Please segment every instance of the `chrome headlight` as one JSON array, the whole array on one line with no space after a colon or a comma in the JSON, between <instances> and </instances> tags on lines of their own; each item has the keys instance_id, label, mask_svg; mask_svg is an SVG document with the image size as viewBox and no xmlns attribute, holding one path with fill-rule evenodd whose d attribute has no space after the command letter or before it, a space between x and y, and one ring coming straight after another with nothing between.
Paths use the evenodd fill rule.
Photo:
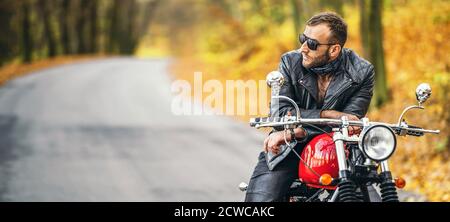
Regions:
<instances>
[{"instance_id":1,"label":"chrome headlight","mask_svg":"<svg viewBox=\"0 0 450 222\"><path fill-rule=\"evenodd\" d=\"M394 153L396 146L396 138L394 133L391 128L383 125L375 125L369 127L363 131L359 144L360 148L365 155L367 157L375 161L382 161L387 159Z\"/></svg>"}]
</instances>

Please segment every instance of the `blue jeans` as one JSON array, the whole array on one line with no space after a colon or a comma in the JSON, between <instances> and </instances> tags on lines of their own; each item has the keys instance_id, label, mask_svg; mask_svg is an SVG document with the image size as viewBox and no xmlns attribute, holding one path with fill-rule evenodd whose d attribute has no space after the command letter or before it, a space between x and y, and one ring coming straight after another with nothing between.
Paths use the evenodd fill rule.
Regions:
<instances>
[{"instance_id":1,"label":"blue jeans","mask_svg":"<svg viewBox=\"0 0 450 222\"><path fill-rule=\"evenodd\" d=\"M298 176L298 167L299 159L292 152L271 171L268 168L264 152L261 152L258 159L258 162L250 179L245 198L245 202L277 202L286 201L286 195L291 185Z\"/></svg>"}]
</instances>

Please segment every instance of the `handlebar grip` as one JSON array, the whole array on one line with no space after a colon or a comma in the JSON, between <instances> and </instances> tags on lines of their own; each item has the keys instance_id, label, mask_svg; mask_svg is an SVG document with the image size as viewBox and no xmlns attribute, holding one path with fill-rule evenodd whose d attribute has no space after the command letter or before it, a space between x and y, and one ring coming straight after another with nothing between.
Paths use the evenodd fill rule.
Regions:
<instances>
[{"instance_id":1,"label":"handlebar grip","mask_svg":"<svg viewBox=\"0 0 450 222\"><path fill-rule=\"evenodd\" d=\"M267 120L270 118L266 117L255 117L257 118L253 118L249 121L251 122L249 123L251 127L255 127L258 124L264 123L269 121Z\"/></svg>"},{"instance_id":2,"label":"handlebar grip","mask_svg":"<svg viewBox=\"0 0 450 222\"><path fill-rule=\"evenodd\" d=\"M419 132L406 129L406 135L419 137L424 135L424 132ZM411 125L408 125L408 128L411 129L423 129L423 128ZM397 133L395 134L400 134L401 128L396 128L393 130Z\"/></svg>"},{"instance_id":3,"label":"handlebar grip","mask_svg":"<svg viewBox=\"0 0 450 222\"><path fill-rule=\"evenodd\" d=\"M259 122L260 124L261 118L259 117L255 118L252 118L249 123L249 124L251 127L255 127Z\"/></svg>"},{"instance_id":4,"label":"handlebar grip","mask_svg":"<svg viewBox=\"0 0 450 222\"><path fill-rule=\"evenodd\" d=\"M424 135L424 133L423 132L419 132L411 131L407 130L407 135L419 137Z\"/></svg>"},{"instance_id":5,"label":"handlebar grip","mask_svg":"<svg viewBox=\"0 0 450 222\"><path fill-rule=\"evenodd\" d=\"M257 117L255 118L251 118L250 123L249 121L249 125L252 127L254 127L258 124L266 123L277 122L281 121L281 118L279 117Z\"/></svg>"},{"instance_id":6,"label":"handlebar grip","mask_svg":"<svg viewBox=\"0 0 450 222\"><path fill-rule=\"evenodd\" d=\"M423 132L419 132L407 130L407 135L414 136L418 136L416 137L423 136L424 134ZM411 125L408 125L408 128L419 129L423 129L423 128Z\"/></svg>"}]
</instances>

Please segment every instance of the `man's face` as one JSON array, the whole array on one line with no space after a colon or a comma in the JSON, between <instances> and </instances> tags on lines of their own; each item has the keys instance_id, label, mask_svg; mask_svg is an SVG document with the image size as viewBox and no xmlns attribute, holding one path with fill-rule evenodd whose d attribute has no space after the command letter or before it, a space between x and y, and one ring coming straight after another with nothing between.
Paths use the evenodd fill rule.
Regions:
<instances>
[{"instance_id":1,"label":"man's face","mask_svg":"<svg viewBox=\"0 0 450 222\"><path fill-rule=\"evenodd\" d=\"M326 64L330 61L330 55L329 51L330 45L319 45L316 50L312 50L308 48L306 40L300 47L300 51L303 57L302 64L305 68L312 68L322 66ZM305 30L303 34L309 38L317 40L321 44L326 44L330 43L329 38L331 32L329 28L326 24L320 24L315 26L306 26Z\"/></svg>"}]
</instances>

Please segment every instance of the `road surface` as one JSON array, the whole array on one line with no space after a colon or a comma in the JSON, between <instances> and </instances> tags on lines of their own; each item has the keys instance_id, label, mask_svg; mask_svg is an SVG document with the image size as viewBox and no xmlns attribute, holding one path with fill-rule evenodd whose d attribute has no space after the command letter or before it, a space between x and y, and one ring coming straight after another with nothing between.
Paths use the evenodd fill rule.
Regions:
<instances>
[{"instance_id":1,"label":"road surface","mask_svg":"<svg viewBox=\"0 0 450 222\"><path fill-rule=\"evenodd\" d=\"M243 201L244 195L236 188L240 182L248 180L256 161L264 135L242 123L223 116L174 116L171 111L171 100L174 96L170 91L171 81L167 69L170 60L158 59L113 58L60 66L35 73L14 80L0 88L0 201Z\"/></svg>"}]
</instances>

